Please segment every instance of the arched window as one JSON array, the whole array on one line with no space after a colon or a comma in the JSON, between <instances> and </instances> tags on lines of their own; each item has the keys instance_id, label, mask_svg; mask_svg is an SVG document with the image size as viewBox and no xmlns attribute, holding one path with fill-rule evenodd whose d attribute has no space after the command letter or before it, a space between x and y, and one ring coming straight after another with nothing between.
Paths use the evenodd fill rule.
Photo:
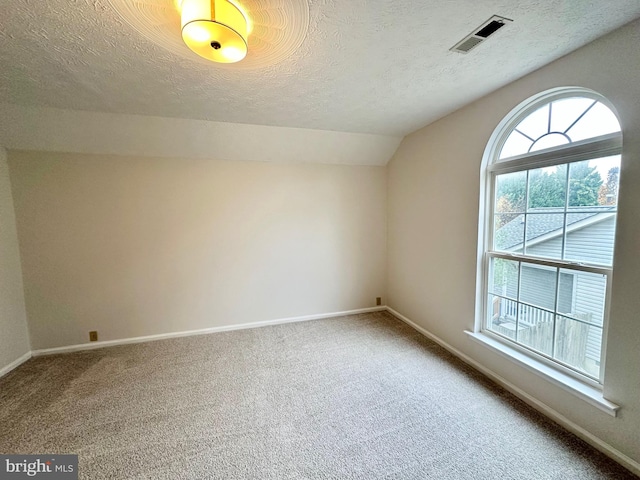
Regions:
<instances>
[{"instance_id":1,"label":"arched window","mask_svg":"<svg viewBox=\"0 0 640 480\"><path fill-rule=\"evenodd\" d=\"M602 367L613 260L622 139L619 121L606 100L594 92L583 89L565 88L542 93L520 105L497 128L485 152L484 169L486 200L481 217L484 222L482 269L482 331L565 372L592 382L602 383Z\"/></svg>"}]
</instances>

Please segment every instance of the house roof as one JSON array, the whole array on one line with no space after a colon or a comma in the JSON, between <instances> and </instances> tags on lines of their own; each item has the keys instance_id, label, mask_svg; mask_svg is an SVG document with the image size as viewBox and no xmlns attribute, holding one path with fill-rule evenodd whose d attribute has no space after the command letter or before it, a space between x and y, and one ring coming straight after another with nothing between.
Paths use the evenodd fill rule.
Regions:
<instances>
[{"instance_id":1,"label":"house roof","mask_svg":"<svg viewBox=\"0 0 640 480\"><path fill-rule=\"evenodd\" d=\"M562 229L564 221L564 208L536 208L529 211L527 217L527 242L533 242L550 239L562 234ZM567 214L567 223L568 231L575 230L604 220L611 217L611 213L615 212L615 207L609 206L592 206L588 207L569 207ZM524 214L518 214L515 218L497 230L496 235L497 243L505 250L513 250L522 245L524 237ZM584 222L589 219L593 220L589 222Z\"/></svg>"}]
</instances>

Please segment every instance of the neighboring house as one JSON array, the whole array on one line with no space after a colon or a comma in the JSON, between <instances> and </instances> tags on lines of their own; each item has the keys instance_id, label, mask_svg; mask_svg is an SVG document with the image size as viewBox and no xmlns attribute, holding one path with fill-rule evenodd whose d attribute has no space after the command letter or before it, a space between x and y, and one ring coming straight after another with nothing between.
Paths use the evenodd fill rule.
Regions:
<instances>
[{"instance_id":1,"label":"neighboring house","mask_svg":"<svg viewBox=\"0 0 640 480\"><path fill-rule=\"evenodd\" d=\"M496 231L495 245L497 250L518 253L523 253L523 241L526 241L526 255L561 258L564 240L564 260L592 264L612 265L615 230L615 207L606 206L572 207L567 210L566 236L563 231L564 209L544 208L532 209L527 213L525 238L525 214L519 214ZM605 279L600 275L585 273L578 274L572 271L560 272L557 305L556 300L555 269L542 266L522 265L519 298L523 302L561 313L588 323L568 321L560 331L576 339L567 348L572 351L565 354L592 361L596 365L600 362L602 329L604 314ZM524 305L520 305L519 336L524 329L531 329L531 347L548 354L554 337L549 328L548 333L540 334L541 325L553 325L554 314ZM501 298L493 307L494 324L498 332L511 336L515 333L516 302ZM518 298L517 268L502 272L502 292L497 292L514 299Z\"/></svg>"}]
</instances>

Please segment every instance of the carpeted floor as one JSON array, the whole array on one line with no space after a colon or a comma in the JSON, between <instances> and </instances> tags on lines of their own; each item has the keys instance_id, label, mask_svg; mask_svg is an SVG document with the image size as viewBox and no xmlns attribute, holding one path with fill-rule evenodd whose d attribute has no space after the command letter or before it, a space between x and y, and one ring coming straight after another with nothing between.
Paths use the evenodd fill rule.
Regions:
<instances>
[{"instance_id":1,"label":"carpeted floor","mask_svg":"<svg viewBox=\"0 0 640 480\"><path fill-rule=\"evenodd\" d=\"M153 342L33 359L0 380L0 453L79 453L81 479L380 479L623 479L635 476L516 399L386 312L345 317Z\"/></svg>"}]
</instances>

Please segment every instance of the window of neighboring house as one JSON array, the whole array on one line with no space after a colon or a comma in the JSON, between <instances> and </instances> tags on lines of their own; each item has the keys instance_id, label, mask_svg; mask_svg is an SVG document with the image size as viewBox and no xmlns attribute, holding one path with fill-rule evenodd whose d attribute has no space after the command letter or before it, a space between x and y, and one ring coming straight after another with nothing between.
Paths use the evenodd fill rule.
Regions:
<instances>
[{"instance_id":1,"label":"window of neighboring house","mask_svg":"<svg viewBox=\"0 0 640 480\"><path fill-rule=\"evenodd\" d=\"M622 137L619 121L605 99L595 92L568 87L541 94L522 105L498 127L487 150L485 228L483 267L483 331L575 376L602 384L602 367L613 260Z\"/></svg>"}]
</instances>

